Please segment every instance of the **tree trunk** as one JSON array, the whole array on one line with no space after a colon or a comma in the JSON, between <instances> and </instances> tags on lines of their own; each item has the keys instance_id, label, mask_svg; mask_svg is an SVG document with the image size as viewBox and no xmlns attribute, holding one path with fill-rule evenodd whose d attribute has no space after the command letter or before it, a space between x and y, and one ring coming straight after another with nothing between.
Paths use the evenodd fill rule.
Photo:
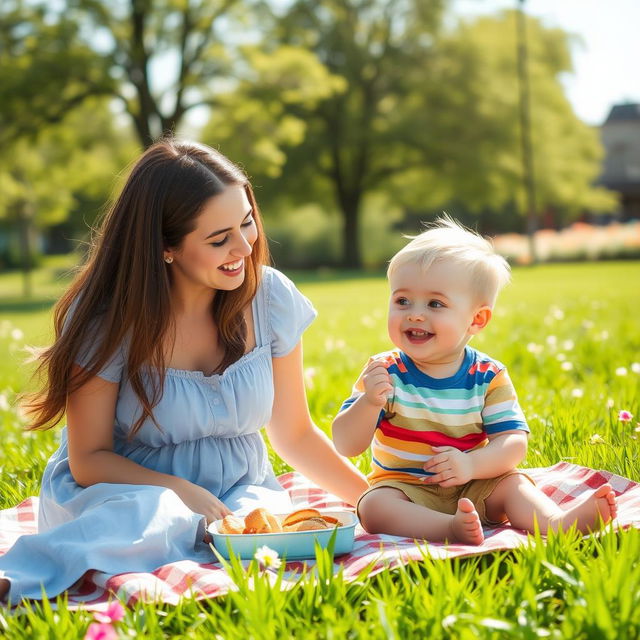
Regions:
<instances>
[{"instance_id":1,"label":"tree trunk","mask_svg":"<svg viewBox=\"0 0 640 640\"><path fill-rule=\"evenodd\" d=\"M361 195L363 195L359 192L339 197L339 202L343 217L343 242L342 265L346 268L361 268L362 262L359 241L360 213Z\"/></svg>"},{"instance_id":2,"label":"tree trunk","mask_svg":"<svg viewBox=\"0 0 640 640\"><path fill-rule=\"evenodd\" d=\"M530 93L528 72L528 56L526 30L526 18L524 12L524 0L519 0L520 5L517 14L517 42L518 46L517 53L519 89L519 108L522 160L525 191L527 222L526 227L531 263L535 265L538 261L535 239L535 234L538 228L538 215L536 201L536 192L534 172L533 150L531 136Z\"/></svg>"},{"instance_id":3,"label":"tree trunk","mask_svg":"<svg viewBox=\"0 0 640 640\"><path fill-rule=\"evenodd\" d=\"M31 205L25 201L20 204L18 211L18 221L19 241L21 256L21 268L23 276L23 297L27 298L31 298L33 290L32 283L32 245L31 241L32 229L32 212Z\"/></svg>"}]
</instances>

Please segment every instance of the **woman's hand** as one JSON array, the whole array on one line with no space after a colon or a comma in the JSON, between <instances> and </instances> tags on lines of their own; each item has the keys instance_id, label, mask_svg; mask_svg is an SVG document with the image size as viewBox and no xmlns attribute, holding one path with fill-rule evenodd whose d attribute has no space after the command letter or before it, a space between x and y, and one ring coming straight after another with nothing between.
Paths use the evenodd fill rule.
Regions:
<instances>
[{"instance_id":1,"label":"woman's hand","mask_svg":"<svg viewBox=\"0 0 640 640\"><path fill-rule=\"evenodd\" d=\"M225 506L220 500L207 490L199 486L188 481L184 480L181 484L173 489L183 502L194 512L204 515L208 523L221 519L227 515L232 514L232 511Z\"/></svg>"}]
</instances>

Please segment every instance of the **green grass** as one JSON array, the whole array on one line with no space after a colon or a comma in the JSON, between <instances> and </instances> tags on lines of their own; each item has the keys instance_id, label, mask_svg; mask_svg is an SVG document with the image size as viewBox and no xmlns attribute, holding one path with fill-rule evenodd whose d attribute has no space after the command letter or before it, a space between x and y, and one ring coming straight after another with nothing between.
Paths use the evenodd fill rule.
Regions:
<instances>
[{"instance_id":1,"label":"green grass","mask_svg":"<svg viewBox=\"0 0 640 640\"><path fill-rule=\"evenodd\" d=\"M178 607L137 604L119 626L122 637L171 638L467 638L640 638L640 531L634 530L586 539L564 534L530 548L473 559L429 560L351 583L330 576L325 565L287 592L235 567L238 591L208 602L183 601ZM640 481L638 418L639 414L640 362L640 262L552 265L515 270L512 284L501 295L493 322L474 344L507 364L533 431L525 466L546 466L562 460L608 470ZM325 430L369 355L390 347L386 333L386 284L382 278L349 274L323 274L317 278L299 278L300 286L321 314L305 335L304 344L309 403L315 422ZM28 380L29 367L21 364L23 344L45 344L50 334L49 302L64 284L59 275L65 265L54 265L37 273L36 302L26 305L19 300L19 278L0 275L0 291L15 287L11 298L0 301L0 392L10 404ZM0 509L38 492L38 481L48 457L55 447L56 431L25 435L15 409L0 407L1 448ZM17 617L0 611L0 628L8 638L82 638L92 617L87 612L70 612L61 600L58 612L41 603ZM625 424L617 418L619 409L631 410L635 420ZM272 453L276 472L289 470ZM364 471L369 465L365 454L355 461Z\"/></svg>"}]
</instances>

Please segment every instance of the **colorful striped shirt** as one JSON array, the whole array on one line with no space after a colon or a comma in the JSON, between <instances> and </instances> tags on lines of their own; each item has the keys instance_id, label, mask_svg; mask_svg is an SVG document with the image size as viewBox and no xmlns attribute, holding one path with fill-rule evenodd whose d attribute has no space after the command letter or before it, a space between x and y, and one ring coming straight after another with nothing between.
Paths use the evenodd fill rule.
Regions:
<instances>
[{"instance_id":1,"label":"colorful striped shirt","mask_svg":"<svg viewBox=\"0 0 640 640\"><path fill-rule=\"evenodd\" d=\"M432 446L453 446L465 452L485 446L488 442L487 436L511 430L529 431L524 415L519 405L514 387L503 364L467 345L463 363L453 376L441 379L431 377L418 369L411 359L402 351L394 350L375 355L372 359L385 362L394 387L393 396L388 399L380 414L371 444L372 468L368 478L370 484L391 480L420 484L422 478L434 474L424 470L423 465L433 454ZM352 394L342 405L341 411L349 407L364 391L361 374L354 386Z\"/></svg>"}]
</instances>

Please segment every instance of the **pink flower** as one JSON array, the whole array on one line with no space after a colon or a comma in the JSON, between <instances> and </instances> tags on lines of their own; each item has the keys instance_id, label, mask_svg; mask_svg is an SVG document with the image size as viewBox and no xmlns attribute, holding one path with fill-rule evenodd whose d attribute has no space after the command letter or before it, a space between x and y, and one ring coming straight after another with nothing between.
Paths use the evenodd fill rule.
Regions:
<instances>
[{"instance_id":1,"label":"pink flower","mask_svg":"<svg viewBox=\"0 0 640 640\"><path fill-rule=\"evenodd\" d=\"M84 640L117 640L118 636L111 624L105 623L91 623L89 626L86 634Z\"/></svg>"},{"instance_id":2,"label":"pink flower","mask_svg":"<svg viewBox=\"0 0 640 640\"><path fill-rule=\"evenodd\" d=\"M618 419L623 422L629 422L633 419L633 414L627 410L620 410L618 415Z\"/></svg>"},{"instance_id":3,"label":"pink flower","mask_svg":"<svg viewBox=\"0 0 640 640\"><path fill-rule=\"evenodd\" d=\"M119 621L123 619L125 614L124 608L117 600L110 603L105 612L94 612L94 618L100 623L104 623L106 624Z\"/></svg>"}]
</instances>

